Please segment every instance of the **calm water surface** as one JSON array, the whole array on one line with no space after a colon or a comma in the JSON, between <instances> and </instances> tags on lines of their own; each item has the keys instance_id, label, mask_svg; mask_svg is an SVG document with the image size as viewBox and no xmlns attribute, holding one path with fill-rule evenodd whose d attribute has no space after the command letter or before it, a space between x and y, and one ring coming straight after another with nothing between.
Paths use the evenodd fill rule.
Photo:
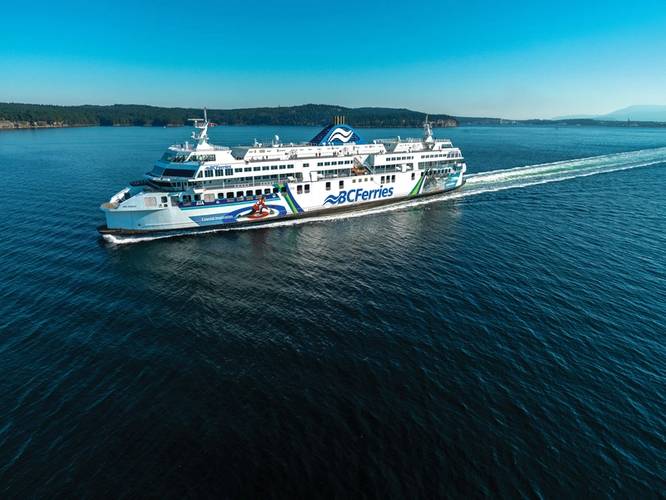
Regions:
<instances>
[{"instance_id":1,"label":"calm water surface","mask_svg":"<svg viewBox=\"0 0 666 500\"><path fill-rule=\"evenodd\" d=\"M3 175L0 304L0 487L2 498L153 497L158 498L356 496L404 498L442 496L567 497L572 496L657 498L666 493L666 149L666 131L653 129L465 127L437 132L463 148L472 176L463 191L445 199L367 215L265 229L229 232L124 245L104 244L94 230L104 219L97 205L148 169L169 143L185 141L190 129L99 128L0 133L0 171ZM218 127L211 131L213 142L232 145L279 134L284 141L309 139L315 128ZM366 138L420 135L416 130L361 130ZM487 172L554 162L564 163L503 173Z\"/></svg>"}]
</instances>

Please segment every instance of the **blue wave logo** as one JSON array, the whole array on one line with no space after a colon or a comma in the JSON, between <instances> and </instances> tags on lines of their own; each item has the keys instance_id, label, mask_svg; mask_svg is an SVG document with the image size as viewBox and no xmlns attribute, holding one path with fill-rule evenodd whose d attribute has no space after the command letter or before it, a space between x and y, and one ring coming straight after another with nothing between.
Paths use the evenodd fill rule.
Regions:
<instances>
[{"instance_id":1,"label":"blue wave logo","mask_svg":"<svg viewBox=\"0 0 666 500\"><path fill-rule=\"evenodd\" d=\"M323 204L326 205L324 204L330 203L334 205L338 203L339 200L341 195L336 196L332 195L330 195L326 197Z\"/></svg>"},{"instance_id":2,"label":"blue wave logo","mask_svg":"<svg viewBox=\"0 0 666 500\"><path fill-rule=\"evenodd\" d=\"M352 138L353 134L353 130L346 130L342 128L337 128L329 135L328 142L332 142L338 140L343 143L347 142Z\"/></svg>"}]
</instances>

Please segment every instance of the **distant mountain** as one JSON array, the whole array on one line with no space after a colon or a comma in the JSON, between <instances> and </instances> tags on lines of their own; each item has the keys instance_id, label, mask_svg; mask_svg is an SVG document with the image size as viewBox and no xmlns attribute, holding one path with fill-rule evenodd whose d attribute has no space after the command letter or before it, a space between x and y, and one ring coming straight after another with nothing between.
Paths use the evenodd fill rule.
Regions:
<instances>
[{"instance_id":1,"label":"distant mountain","mask_svg":"<svg viewBox=\"0 0 666 500\"><path fill-rule=\"evenodd\" d=\"M623 121L660 122L666 122L666 105L635 105L624 108L602 115L574 115L557 117L552 120L592 119L603 121Z\"/></svg>"},{"instance_id":2,"label":"distant mountain","mask_svg":"<svg viewBox=\"0 0 666 500\"><path fill-rule=\"evenodd\" d=\"M606 120L614 120L627 121L625 120L638 121L666 122L666 105L634 105L618 110L612 112L608 114L597 117L597 119Z\"/></svg>"}]
</instances>

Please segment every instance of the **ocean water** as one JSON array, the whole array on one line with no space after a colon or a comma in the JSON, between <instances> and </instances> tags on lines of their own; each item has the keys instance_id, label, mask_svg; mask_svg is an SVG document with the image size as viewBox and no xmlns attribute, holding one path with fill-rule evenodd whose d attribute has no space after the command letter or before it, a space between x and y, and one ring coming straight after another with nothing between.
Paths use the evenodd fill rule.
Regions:
<instances>
[{"instance_id":1,"label":"ocean water","mask_svg":"<svg viewBox=\"0 0 666 500\"><path fill-rule=\"evenodd\" d=\"M94 229L104 221L98 204L147 170L168 144L185 141L190 129L101 128L0 132L0 171L3 181L0 251L0 495L4 498L154 498L437 497L664 497L666 485L666 130L625 128L463 127L435 132L462 147L471 173L466 187L450 195L367 212L269 228L217 232L195 236L112 243L101 240ZM215 143L232 145L279 134L284 141L309 139L317 130L299 127L217 127L210 132ZM419 130L361 130L367 138L419 135Z\"/></svg>"}]
</instances>

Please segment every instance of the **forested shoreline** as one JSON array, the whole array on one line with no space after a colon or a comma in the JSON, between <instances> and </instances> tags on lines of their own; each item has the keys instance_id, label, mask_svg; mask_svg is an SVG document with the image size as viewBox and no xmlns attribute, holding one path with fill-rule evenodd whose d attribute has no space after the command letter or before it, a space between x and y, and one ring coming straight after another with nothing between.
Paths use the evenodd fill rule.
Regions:
<instances>
[{"instance_id":1,"label":"forested shoreline","mask_svg":"<svg viewBox=\"0 0 666 500\"><path fill-rule=\"evenodd\" d=\"M105 106L97 105L63 106L14 103L0 103L0 128L24 128L90 126L180 126L188 124L188 119L202 116L202 110L194 108L168 108L143 105L126 105L122 104ZM403 109L381 108L349 108L338 106L309 104L300 106L265 108L249 108L225 110L208 109L208 119L220 125L286 125L319 126L330 122L334 116L343 116L351 126L387 128L421 126L426 116L424 113ZM458 126L456 119L448 115L434 114L429 119L437 126Z\"/></svg>"}]
</instances>

